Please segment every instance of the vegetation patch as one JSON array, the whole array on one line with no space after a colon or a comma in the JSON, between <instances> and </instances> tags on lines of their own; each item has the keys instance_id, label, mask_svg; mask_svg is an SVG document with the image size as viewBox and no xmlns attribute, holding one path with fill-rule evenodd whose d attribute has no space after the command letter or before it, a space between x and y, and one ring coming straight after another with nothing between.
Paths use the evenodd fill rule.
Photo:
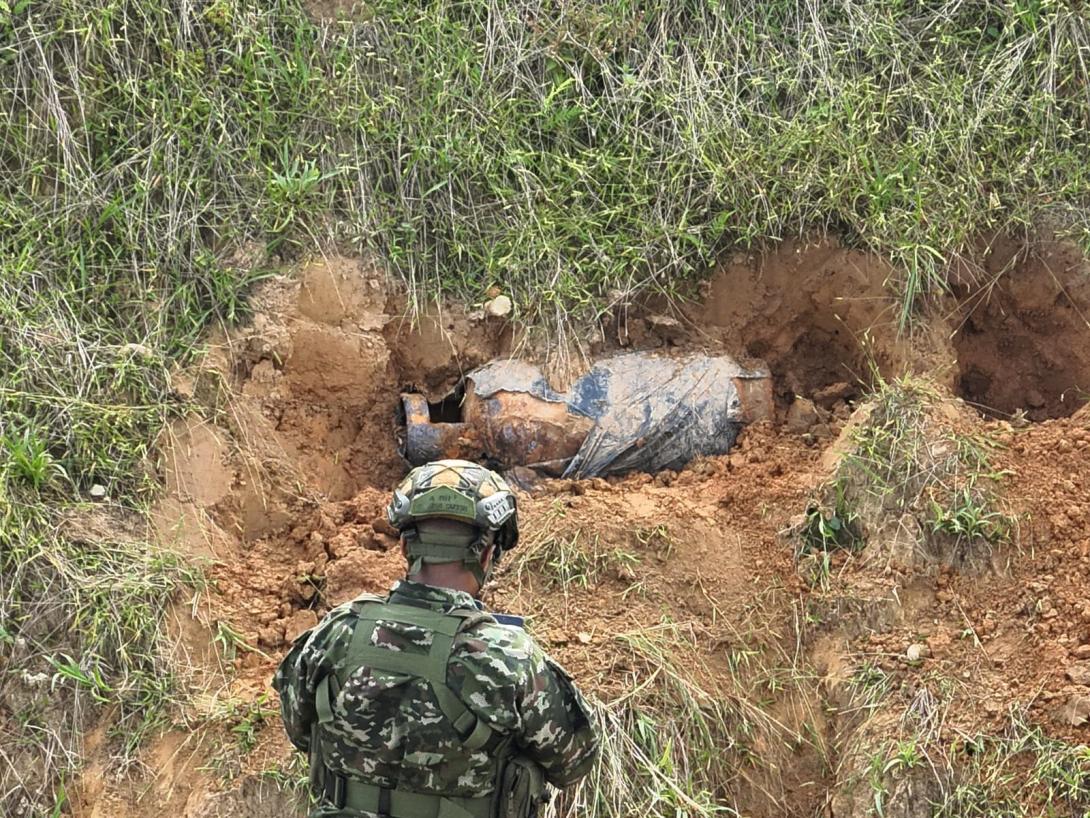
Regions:
<instances>
[{"instance_id":1,"label":"vegetation patch","mask_svg":"<svg viewBox=\"0 0 1090 818\"><path fill-rule=\"evenodd\" d=\"M875 686L852 684L852 700L857 711L868 713L847 745L846 757L855 768L855 775L845 774L844 806L851 802L873 815L918 814L944 818L980 818L1000 816L1015 818L1043 815L1083 815L1090 807L1090 747L1047 736L1040 726L1032 724L1021 709L1012 708L999 732L969 734L948 725L957 685L950 679L932 678L926 683L875 697ZM873 680L872 671L860 671L861 675Z\"/></svg>"},{"instance_id":2,"label":"vegetation patch","mask_svg":"<svg viewBox=\"0 0 1090 818\"><path fill-rule=\"evenodd\" d=\"M696 817L739 814L725 805L726 795L753 762L748 748L760 726L752 718L761 711L751 711L708 681L707 669L697 659L697 635L689 625L668 622L615 636L631 657L633 674L626 693L610 702L594 702L602 743L600 757L592 774L554 801L546 815L610 818L640 814L666 818L682 814Z\"/></svg>"},{"instance_id":3,"label":"vegetation patch","mask_svg":"<svg viewBox=\"0 0 1090 818\"><path fill-rule=\"evenodd\" d=\"M794 532L799 555L826 555L837 549L879 545L907 564L920 556L960 565L985 554L991 546L1009 541L1016 522L1002 504L998 488L1004 474L991 465L990 455L997 444L985 435L964 433L957 411L926 383L907 378L888 382L880 379L868 414L851 433L850 449L841 459L832 478L821 488ZM886 549L885 540L896 544Z\"/></svg>"},{"instance_id":4,"label":"vegetation patch","mask_svg":"<svg viewBox=\"0 0 1090 818\"><path fill-rule=\"evenodd\" d=\"M566 512L562 501L557 501L528 528L522 538L513 571L513 580L521 586L531 576L544 578L550 584L566 592L570 588L587 588L597 585L604 576L610 575L627 582L635 582L640 559L636 553L604 544L599 534L579 526L563 525ZM642 544L653 535L640 531L635 535Z\"/></svg>"}]
</instances>

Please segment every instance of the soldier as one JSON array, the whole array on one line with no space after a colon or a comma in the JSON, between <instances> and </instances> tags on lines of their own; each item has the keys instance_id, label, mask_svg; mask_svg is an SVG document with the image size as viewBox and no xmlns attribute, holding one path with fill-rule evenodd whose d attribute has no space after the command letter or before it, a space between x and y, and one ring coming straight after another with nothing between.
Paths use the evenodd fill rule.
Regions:
<instances>
[{"instance_id":1,"label":"soldier","mask_svg":"<svg viewBox=\"0 0 1090 818\"><path fill-rule=\"evenodd\" d=\"M515 546L518 538L516 499L501 476L468 461L442 460L414 469L394 492L387 516L400 533L409 573L386 598L364 595L333 610L314 628L298 637L275 675L284 725L294 746L309 754L311 788L317 800L310 818L530 818L544 799L544 781L563 788L585 776L596 758L597 740L588 708L569 676L519 626L501 623L476 600L501 554Z\"/></svg>"}]
</instances>

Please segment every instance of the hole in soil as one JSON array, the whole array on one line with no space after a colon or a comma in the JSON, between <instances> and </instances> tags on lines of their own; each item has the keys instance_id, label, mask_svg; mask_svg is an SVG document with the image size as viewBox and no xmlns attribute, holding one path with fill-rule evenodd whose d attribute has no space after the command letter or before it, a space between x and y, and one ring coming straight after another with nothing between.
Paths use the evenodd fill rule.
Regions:
<instances>
[{"instance_id":1,"label":"hole in soil","mask_svg":"<svg viewBox=\"0 0 1090 818\"><path fill-rule=\"evenodd\" d=\"M1006 274L989 290L964 293L961 303L962 325L953 340L958 360L957 393L985 416L1009 418L1020 414L1032 421L1071 416L1090 396L1090 300L1087 281L1081 281L1071 266L1066 281L1039 259L1031 259Z\"/></svg>"},{"instance_id":2,"label":"hole in soil","mask_svg":"<svg viewBox=\"0 0 1090 818\"><path fill-rule=\"evenodd\" d=\"M823 326L818 322L802 328L787 348L777 347L762 338L746 344L746 354L766 361L773 376L775 401L781 409L788 407L799 396L809 398L823 405L830 404L838 400L855 401L863 394L869 383L869 366L862 346L845 328ZM815 321L815 316L806 316L807 321Z\"/></svg>"}]
</instances>

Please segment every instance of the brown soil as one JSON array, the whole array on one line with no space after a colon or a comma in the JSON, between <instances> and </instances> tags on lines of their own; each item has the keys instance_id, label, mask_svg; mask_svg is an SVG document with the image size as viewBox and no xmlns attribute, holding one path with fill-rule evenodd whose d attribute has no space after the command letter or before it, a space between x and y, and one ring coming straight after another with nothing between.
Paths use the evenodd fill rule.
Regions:
<instances>
[{"instance_id":1,"label":"brown soil","mask_svg":"<svg viewBox=\"0 0 1090 818\"><path fill-rule=\"evenodd\" d=\"M988 286L964 285L959 289L959 326L954 338L959 370L956 391L984 414L1009 418L1020 412L1033 421L1068 416L1086 402L1090 389L1090 268L1075 248L1048 242L1029 249L999 242L987 259Z\"/></svg>"},{"instance_id":2,"label":"brown soil","mask_svg":"<svg viewBox=\"0 0 1090 818\"><path fill-rule=\"evenodd\" d=\"M725 265L709 282L706 299L692 317L708 334L729 348L766 361L776 379L778 397L786 404L796 395L810 398L833 385L847 384L849 398L858 397L873 378L873 369L888 377L909 369L952 368L950 348L942 333L925 329L908 338L899 335L899 308L886 283L896 274L889 264L875 255L844 248L828 238L813 244L786 242L770 255L739 258ZM950 376L940 371L937 378Z\"/></svg>"},{"instance_id":3,"label":"brown soil","mask_svg":"<svg viewBox=\"0 0 1090 818\"><path fill-rule=\"evenodd\" d=\"M558 587L539 571L506 564L487 596L494 608L528 614L534 635L594 694L605 699L627 687L644 670L621 635L667 621L693 637L685 661L708 686L740 701L758 700L774 718L755 738L762 759L723 796L746 815L863 815L844 787L863 728L841 712L850 676L865 662L876 662L899 683L913 685L939 674L952 680L958 698L945 730L997 730L1009 706L1024 707L1051 735L1080 738L1064 717L1064 706L1080 689L1067 674L1090 641L1085 575L1090 563L1090 487L1083 464L1090 453L1090 411L1025 427L986 420L951 403L967 429L1006 440L998 465L1011 471L1007 498L1024 516L1017 547L997 554L990 570L970 576L936 565L909 566L838 556L826 591L803 580L784 536L844 444L833 442L870 378L869 359L884 376L915 369L965 393L965 372L987 366L984 338L964 339L940 319L910 338L897 336L895 311L881 285L890 271L874 258L823 242L813 247L787 246L765 259L729 264L711 281L705 304L688 312L684 328L633 311L643 346L718 346L768 360L785 408L799 397L814 398L818 411L805 428L750 426L730 456L698 460L680 473L546 483L520 498L527 547L548 537L578 537L585 551L602 556L587 582ZM72 813L80 818L222 818L292 814L290 799L258 774L287 766L293 756L271 713L270 673L291 639L334 605L364 591L381 592L405 570L395 537L382 515L388 491L406 469L396 450L397 393L411 387L438 399L466 370L515 346L509 327L450 306L413 324L379 275L359 261L335 257L270 283L255 297L253 322L217 339L202 371L177 376L176 389L208 406L210 419L177 424L163 440L166 495L155 515L161 535L179 550L210 561L211 588L195 606L180 607L173 627L203 686L170 730L144 753L147 776L118 780L95 747ZM1075 370L1045 385L1019 363L1004 388L1042 391L1044 416L1059 415L1059 395L1085 377L1073 344L1086 351L1089 329L1053 303L1047 308ZM259 713L255 746L239 760L237 729L248 707ZM1003 279L993 290L1016 306L1037 295ZM756 651L753 671L732 673L727 656L742 647ZM225 625L252 649L208 649ZM921 642L930 650L922 662L905 661L906 647ZM794 684L769 686L770 679L794 668ZM987 301L962 293L962 309ZM1035 350L1051 351L1039 332Z\"/></svg>"}]
</instances>

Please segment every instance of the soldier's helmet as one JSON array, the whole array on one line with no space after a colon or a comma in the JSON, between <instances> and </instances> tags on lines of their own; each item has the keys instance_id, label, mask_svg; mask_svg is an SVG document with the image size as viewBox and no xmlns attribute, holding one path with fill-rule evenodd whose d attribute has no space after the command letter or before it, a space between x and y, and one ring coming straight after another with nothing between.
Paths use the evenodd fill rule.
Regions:
<instances>
[{"instance_id":1,"label":"soldier's helmet","mask_svg":"<svg viewBox=\"0 0 1090 818\"><path fill-rule=\"evenodd\" d=\"M500 554L515 547L519 537L516 499L506 481L498 474L480 465L464 460L449 459L436 461L414 468L395 490L387 511L389 521L400 532L407 535L412 549L412 536L418 523L424 520L439 518L453 519L473 526L481 535L473 545L492 543L496 547L494 561L498 561Z\"/></svg>"}]
</instances>

